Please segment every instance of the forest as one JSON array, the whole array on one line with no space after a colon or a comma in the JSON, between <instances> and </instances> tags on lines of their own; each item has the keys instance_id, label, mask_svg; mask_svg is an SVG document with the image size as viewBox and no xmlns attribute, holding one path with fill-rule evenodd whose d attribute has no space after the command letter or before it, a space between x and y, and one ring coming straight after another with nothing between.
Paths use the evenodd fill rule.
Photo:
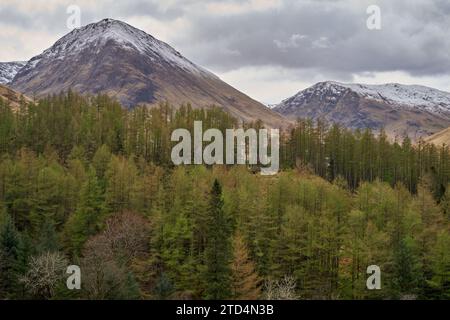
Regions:
<instances>
[{"instance_id":1,"label":"forest","mask_svg":"<svg viewBox=\"0 0 450 320\"><path fill-rule=\"evenodd\" d=\"M450 299L450 154L447 146L437 147L420 141L414 144L408 138L392 142L383 132L376 134L367 129L355 132L319 121L301 120L282 136L280 148L281 172L273 176L262 176L254 166L232 165L197 165L173 166L170 156L173 145L169 136L177 127L192 130L194 121L203 121L204 128L263 127L261 122L242 124L219 108L199 109L186 105L176 108L165 102L156 108L137 107L129 111L107 96L88 97L69 92L13 108L0 99L0 299L414 299ZM81 267L81 290L67 290L65 268L74 264ZM377 264L381 270L382 290L368 290L366 267Z\"/></svg>"}]
</instances>

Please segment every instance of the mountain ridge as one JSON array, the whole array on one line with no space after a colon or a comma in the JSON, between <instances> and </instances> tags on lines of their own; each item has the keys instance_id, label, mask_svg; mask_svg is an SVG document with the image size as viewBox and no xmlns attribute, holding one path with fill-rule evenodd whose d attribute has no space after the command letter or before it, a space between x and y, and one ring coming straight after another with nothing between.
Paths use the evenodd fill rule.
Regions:
<instances>
[{"instance_id":1,"label":"mountain ridge","mask_svg":"<svg viewBox=\"0 0 450 320\"><path fill-rule=\"evenodd\" d=\"M329 122L343 125L351 129L363 129L367 127L376 131L384 129L391 138L399 138L406 135L415 140L432 134L450 126L450 93L419 85L403 85L394 83L381 85L347 84L331 81L318 83L284 100L273 109L283 115L292 119L299 118L323 119Z\"/></svg>"}]
</instances>

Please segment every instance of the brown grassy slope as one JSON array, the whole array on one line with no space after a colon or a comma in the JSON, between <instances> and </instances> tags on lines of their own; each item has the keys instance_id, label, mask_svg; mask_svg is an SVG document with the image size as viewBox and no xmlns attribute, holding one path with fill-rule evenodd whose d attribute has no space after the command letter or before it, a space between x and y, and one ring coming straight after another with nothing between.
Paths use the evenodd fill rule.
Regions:
<instances>
[{"instance_id":1,"label":"brown grassy slope","mask_svg":"<svg viewBox=\"0 0 450 320\"><path fill-rule=\"evenodd\" d=\"M18 92L11 89L3 85L0 85L0 98L7 102L14 108L18 108L20 105L21 100L23 99L28 102L31 102L32 100Z\"/></svg>"},{"instance_id":2,"label":"brown grassy slope","mask_svg":"<svg viewBox=\"0 0 450 320\"><path fill-rule=\"evenodd\" d=\"M449 127L430 136L425 138L424 140L425 142L433 144L437 146L441 146L444 144L448 146L449 144L450 146L450 127Z\"/></svg>"}]
</instances>

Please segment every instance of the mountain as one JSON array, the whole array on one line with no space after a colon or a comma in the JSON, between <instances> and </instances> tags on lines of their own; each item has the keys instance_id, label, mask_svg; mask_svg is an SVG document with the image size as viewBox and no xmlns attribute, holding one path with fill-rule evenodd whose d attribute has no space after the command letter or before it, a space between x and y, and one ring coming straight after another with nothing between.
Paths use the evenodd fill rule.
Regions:
<instances>
[{"instance_id":1,"label":"mountain","mask_svg":"<svg viewBox=\"0 0 450 320\"><path fill-rule=\"evenodd\" d=\"M441 146L444 144L448 146L450 146L450 127L449 127L430 136L425 138L424 139L425 142L433 144L437 146Z\"/></svg>"},{"instance_id":2,"label":"mountain","mask_svg":"<svg viewBox=\"0 0 450 320\"><path fill-rule=\"evenodd\" d=\"M6 84L10 82L15 76L18 72L21 69L25 66L27 62L23 61L17 61L15 62L0 62L0 84Z\"/></svg>"},{"instance_id":3,"label":"mountain","mask_svg":"<svg viewBox=\"0 0 450 320\"><path fill-rule=\"evenodd\" d=\"M0 98L5 101L6 101L14 108L20 107L19 106L22 98L23 99L28 102L32 101L29 98L5 86L0 84Z\"/></svg>"},{"instance_id":4,"label":"mountain","mask_svg":"<svg viewBox=\"0 0 450 320\"><path fill-rule=\"evenodd\" d=\"M222 81L215 75L191 62L167 44L138 29L120 21L109 19L104 20L74 30L56 42L53 46L31 60L20 70L11 83L12 87L21 92L39 97L71 89L80 93L95 94L104 93L116 98L125 106L132 107L138 104L155 105L162 101L168 101L175 105L189 102L195 107L221 106L232 115L247 122L260 119L269 127L282 127L286 119Z\"/></svg>"},{"instance_id":5,"label":"mountain","mask_svg":"<svg viewBox=\"0 0 450 320\"><path fill-rule=\"evenodd\" d=\"M334 82L321 82L296 94L280 103L274 110L290 118L300 118L323 119L332 123L338 123L351 129L361 129L370 128L378 132L382 127L391 138L399 138L407 135L413 140L432 134L450 126L450 93L422 86L414 85L388 84L380 85L345 84Z\"/></svg>"}]
</instances>

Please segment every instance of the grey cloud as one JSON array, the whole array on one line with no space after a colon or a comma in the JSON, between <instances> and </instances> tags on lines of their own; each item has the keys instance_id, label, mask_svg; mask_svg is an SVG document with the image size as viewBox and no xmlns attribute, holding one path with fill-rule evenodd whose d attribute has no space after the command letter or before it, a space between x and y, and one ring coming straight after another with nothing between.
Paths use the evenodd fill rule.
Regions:
<instances>
[{"instance_id":1,"label":"grey cloud","mask_svg":"<svg viewBox=\"0 0 450 320\"><path fill-rule=\"evenodd\" d=\"M450 38L448 34L450 27L450 2L446 0L369 0L283 0L281 6L270 10L259 10L231 13L214 14L205 10L205 0L174 0L168 5L156 0L115 1L114 0L95 1L95 6L81 6L83 25L107 17L126 20L137 16L153 18L168 26L175 19L183 19L189 22L187 29L172 36L171 44L194 61L208 68L224 72L245 67L275 66L293 70L314 70L319 74L338 75L342 78L349 78L356 73L360 74L387 71L403 71L416 76L450 73ZM62 1L49 11L21 11L12 5L0 5L0 23L17 26L25 32L31 28L43 30L58 37L67 32L65 24L67 18L66 9L69 4L77 4L77 0ZM366 7L371 4L378 4L382 11L382 30L372 32L366 28ZM207 2L241 4L250 0L211 0Z\"/></svg>"},{"instance_id":2,"label":"grey cloud","mask_svg":"<svg viewBox=\"0 0 450 320\"><path fill-rule=\"evenodd\" d=\"M274 65L292 69L313 68L324 72L353 73L391 71L404 71L414 75L442 74L450 72L450 38L448 34L450 23L448 12L450 8L449 2L442 0L390 1L378 1L382 14L382 29L375 31L367 30L366 25L367 14L365 10L368 6L360 5L361 1L285 1L282 7L277 10L234 15L223 15L217 16L197 15L193 21L193 27L179 44L200 62L221 70L226 71L245 66ZM190 51L187 42L200 44L202 52ZM229 56L228 52L239 52L239 55Z\"/></svg>"},{"instance_id":3,"label":"grey cloud","mask_svg":"<svg viewBox=\"0 0 450 320\"><path fill-rule=\"evenodd\" d=\"M67 32L66 23L68 16L66 11L69 5L77 5L81 8L82 23L85 24L91 23L108 17L113 18L121 18L125 19L134 16L146 16L153 17L161 21L170 20L183 16L184 10L180 7L176 6L172 6L168 8L162 8L159 1L143 0L121 1L108 0L96 1L94 6L90 5L83 5L83 2L74 0L64 0L59 2L50 10L35 11L31 10L20 10L17 6L12 3L0 4L0 23L22 28L25 32L29 28L35 28L47 31L54 34L62 32Z\"/></svg>"}]
</instances>

